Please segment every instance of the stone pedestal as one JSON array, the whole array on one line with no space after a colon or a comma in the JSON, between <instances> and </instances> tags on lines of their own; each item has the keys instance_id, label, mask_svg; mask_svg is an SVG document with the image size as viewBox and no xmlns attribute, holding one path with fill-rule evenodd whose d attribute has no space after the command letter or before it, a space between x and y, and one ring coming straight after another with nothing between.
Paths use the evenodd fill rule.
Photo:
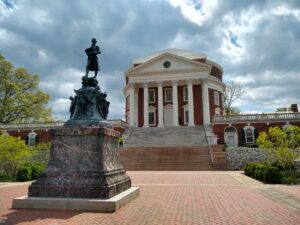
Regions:
<instances>
[{"instance_id":1,"label":"stone pedestal","mask_svg":"<svg viewBox=\"0 0 300 225\"><path fill-rule=\"evenodd\" d=\"M118 142L119 132L113 130L108 128L99 127L70 126L52 130L52 147L48 166L38 179L29 186L28 197L77 198L87 198L108 199L130 188L131 186L131 181L120 163L118 151Z\"/></svg>"}]
</instances>

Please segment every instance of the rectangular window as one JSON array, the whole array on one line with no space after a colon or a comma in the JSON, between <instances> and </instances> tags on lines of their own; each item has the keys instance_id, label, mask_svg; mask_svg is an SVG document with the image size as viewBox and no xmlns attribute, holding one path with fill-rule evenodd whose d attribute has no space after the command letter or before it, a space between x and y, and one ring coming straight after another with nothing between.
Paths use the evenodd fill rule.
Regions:
<instances>
[{"instance_id":1,"label":"rectangular window","mask_svg":"<svg viewBox=\"0 0 300 225\"><path fill-rule=\"evenodd\" d=\"M188 110L184 110L184 124L189 124L189 111Z\"/></svg>"},{"instance_id":2,"label":"rectangular window","mask_svg":"<svg viewBox=\"0 0 300 225\"><path fill-rule=\"evenodd\" d=\"M252 130L251 129L247 129L245 133L246 135L246 143L254 143L254 135Z\"/></svg>"},{"instance_id":3,"label":"rectangular window","mask_svg":"<svg viewBox=\"0 0 300 225\"><path fill-rule=\"evenodd\" d=\"M156 125L155 116L155 112L149 112L149 125Z\"/></svg>"},{"instance_id":4,"label":"rectangular window","mask_svg":"<svg viewBox=\"0 0 300 225\"><path fill-rule=\"evenodd\" d=\"M165 93L165 102L172 102L173 98L172 100L172 88L166 88L164 89Z\"/></svg>"},{"instance_id":5,"label":"rectangular window","mask_svg":"<svg viewBox=\"0 0 300 225\"><path fill-rule=\"evenodd\" d=\"M148 92L148 99L149 103L155 103L155 89L149 89Z\"/></svg>"},{"instance_id":6,"label":"rectangular window","mask_svg":"<svg viewBox=\"0 0 300 225\"><path fill-rule=\"evenodd\" d=\"M188 101L188 89L189 88L185 87L183 89L183 101Z\"/></svg>"},{"instance_id":7,"label":"rectangular window","mask_svg":"<svg viewBox=\"0 0 300 225\"><path fill-rule=\"evenodd\" d=\"M219 101L219 93L216 91L214 91L214 104L219 106L220 102Z\"/></svg>"}]
</instances>

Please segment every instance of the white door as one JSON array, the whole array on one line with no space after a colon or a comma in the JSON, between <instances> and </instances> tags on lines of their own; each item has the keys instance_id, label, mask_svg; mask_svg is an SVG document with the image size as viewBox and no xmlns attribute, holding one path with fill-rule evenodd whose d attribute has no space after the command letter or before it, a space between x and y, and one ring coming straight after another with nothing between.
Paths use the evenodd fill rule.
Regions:
<instances>
[{"instance_id":1,"label":"white door","mask_svg":"<svg viewBox=\"0 0 300 225\"><path fill-rule=\"evenodd\" d=\"M164 107L164 125L167 126L172 126L173 124L173 110L172 105L168 105Z\"/></svg>"}]
</instances>

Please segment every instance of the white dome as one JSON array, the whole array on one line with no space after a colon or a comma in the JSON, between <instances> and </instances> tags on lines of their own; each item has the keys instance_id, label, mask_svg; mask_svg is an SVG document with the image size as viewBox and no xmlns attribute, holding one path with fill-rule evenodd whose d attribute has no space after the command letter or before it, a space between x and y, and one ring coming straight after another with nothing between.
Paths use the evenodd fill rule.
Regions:
<instances>
[{"instance_id":1,"label":"white dome","mask_svg":"<svg viewBox=\"0 0 300 225\"><path fill-rule=\"evenodd\" d=\"M164 50L156 52L155 52L147 56L142 58L136 59L133 62L133 64L140 64L150 60L164 53L169 53L180 56L185 58L192 59L198 59L207 58L207 55L200 53L196 53L192 51L188 50L176 49L166 49L168 50Z\"/></svg>"}]
</instances>

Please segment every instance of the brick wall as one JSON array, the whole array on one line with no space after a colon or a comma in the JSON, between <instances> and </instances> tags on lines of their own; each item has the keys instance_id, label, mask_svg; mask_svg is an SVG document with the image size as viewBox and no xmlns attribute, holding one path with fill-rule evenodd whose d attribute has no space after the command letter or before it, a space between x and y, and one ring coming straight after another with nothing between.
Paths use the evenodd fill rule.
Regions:
<instances>
[{"instance_id":1,"label":"brick wall","mask_svg":"<svg viewBox=\"0 0 300 225\"><path fill-rule=\"evenodd\" d=\"M287 122L269 122L269 124L268 124L265 122L254 122L249 125L252 126L258 130L258 132L267 131L268 131L270 127L282 127L287 124L285 123ZM224 144L224 132L225 128L229 126L228 124L214 124L213 127L213 129L215 133L218 137L218 144ZM241 134L243 128L248 125L247 121L243 123L231 122L231 126L235 127L237 131L238 141L238 146L242 145ZM300 126L300 122L291 122L288 124L293 125Z\"/></svg>"}]
</instances>

